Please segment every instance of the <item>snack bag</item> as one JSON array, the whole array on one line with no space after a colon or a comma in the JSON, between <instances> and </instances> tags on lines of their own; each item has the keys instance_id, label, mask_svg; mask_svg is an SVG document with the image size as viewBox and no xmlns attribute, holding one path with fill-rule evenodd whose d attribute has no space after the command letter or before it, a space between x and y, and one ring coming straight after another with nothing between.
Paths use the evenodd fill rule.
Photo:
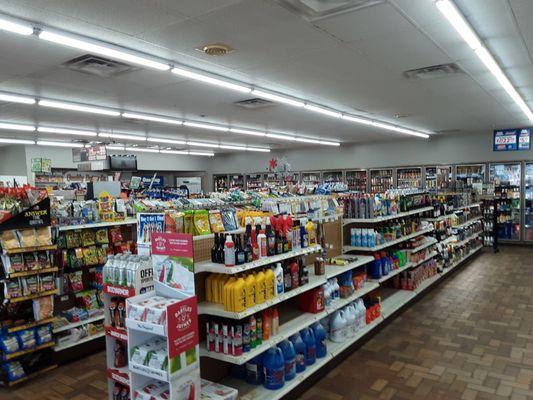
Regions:
<instances>
[{"instance_id":1,"label":"snack bag","mask_svg":"<svg viewBox=\"0 0 533 400\"><path fill-rule=\"evenodd\" d=\"M53 340L52 335L52 331L51 326L52 325L48 324L40 327L35 328L35 336L37 345L40 345L51 342Z\"/></svg>"},{"instance_id":2,"label":"snack bag","mask_svg":"<svg viewBox=\"0 0 533 400\"><path fill-rule=\"evenodd\" d=\"M235 230L237 229L237 225L235 211L234 209L223 209L221 213L224 226L224 230L227 231Z\"/></svg>"},{"instance_id":3,"label":"snack bag","mask_svg":"<svg viewBox=\"0 0 533 400\"><path fill-rule=\"evenodd\" d=\"M37 255L37 260L39 264L39 268L42 269L46 269L51 268L50 260L49 259L49 255L48 251L44 252L38 252Z\"/></svg>"},{"instance_id":4,"label":"snack bag","mask_svg":"<svg viewBox=\"0 0 533 400\"><path fill-rule=\"evenodd\" d=\"M40 269L40 264L38 259L36 253L32 252L33 253L24 253L23 255L25 267L26 270L36 270Z\"/></svg>"},{"instance_id":5,"label":"snack bag","mask_svg":"<svg viewBox=\"0 0 533 400\"><path fill-rule=\"evenodd\" d=\"M52 317L54 312L53 301L53 296L47 296L41 297L33 300L33 306L34 320L39 321L43 319L47 319Z\"/></svg>"},{"instance_id":6,"label":"snack bag","mask_svg":"<svg viewBox=\"0 0 533 400\"><path fill-rule=\"evenodd\" d=\"M184 233L194 234L194 211L192 210L188 210L184 212Z\"/></svg>"},{"instance_id":7,"label":"snack bag","mask_svg":"<svg viewBox=\"0 0 533 400\"><path fill-rule=\"evenodd\" d=\"M96 240L94 231L90 229L85 229L81 231L81 238L82 246L86 247L95 245L95 240Z\"/></svg>"},{"instance_id":8,"label":"snack bag","mask_svg":"<svg viewBox=\"0 0 533 400\"><path fill-rule=\"evenodd\" d=\"M69 285L72 292L78 292L83 290L83 286L82 271L79 271L68 274L69 281Z\"/></svg>"},{"instance_id":9,"label":"snack bag","mask_svg":"<svg viewBox=\"0 0 533 400\"><path fill-rule=\"evenodd\" d=\"M55 289L55 280L53 275L43 275L41 276L40 277L40 291L49 291Z\"/></svg>"},{"instance_id":10,"label":"snack bag","mask_svg":"<svg viewBox=\"0 0 533 400\"><path fill-rule=\"evenodd\" d=\"M95 238L96 244L107 244L109 243L108 232L106 228L104 228L96 230L95 234Z\"/></svg>"},{"instance_id":11,"label":"snack bag","mask_svg":"<svg viewBox=\"0 0 533 400\"><path fill-rule=\"evenodd\" d=\"M97 251L95 246L91 246L83 249L83 256L85 263L85 265L91 266L92 265L97 265L98 263L98 258Z\"/></svg>"},{"instance_id":12,"label":"snack bag","mask_svg":"<svg viewBox=\"0 0 533 400\"><path fill-rule=\"evenodd\" d=\"M36 247L38 244L35 229L23 229L25 230L17 231L17 232L19 236L19 241L21 245L21 247Z\"/></svg>"},{"instance_id":13,"label":"snack bag","mask_svg":"<svg viewBox=\"0 0 533 400\"><path fill-rule=\"evenodd\" d=\"M80 235L78 231L67 231L65 235L66 239L66 247L70 249L78 247L81 247L81 240Z\"/></svg>"},{"instance_id":14,"label":"snack bag","mask_svg":"<svg viewBox=\"0 0 533 400\"><path fill-rule=\"evenodd\" d=\"M222 220L222 216L220 210L210 210L209 213L209 221L212 233L219 233L224 231L224 225Z\"/></svg>"},{"instance_id":15,"label":"snack bag","mask_svg":"<svg viewBox=\"0 0 533 400\"><path fill-rule=\"evenodd\" d=\"M36 231L36 235L37 245L40 246L47 246L52 244L51 229L50 227L43 227L35 230Z\"/></svg>"},{"instance_id":16,"label":"snack bag","mask_svg":"<svg viewBox=\"0 0 533 400\"><path fill-rule=\"evenodd\" d=\"M0 239L1 245L3 249L8 250L21 247L19 240L19 238L15 230L8 230L1 233Z\"/></svg>"},{"instance_id":17,"label":"snack bag","mask_svg":"<svg viewBox=\"0 0 533 400\"><path fill-rule=\"evenodd\" d=\"M122 242L123 240L123 238L121 230L119 226L116 226L109 229L109 236L112 244L116 245Z\"/></svg>"},{"instance_id":18,"label":"snack bag","mask_svg":"<svg viewBox=\"0 0 533 400\"><path fill-rule=\"evenodd\" d=\"M209 235L211 232L209 222L209 216L207 210L196 210L193 217L195 230L194 235Z\"/></svg>"}]
</instances>

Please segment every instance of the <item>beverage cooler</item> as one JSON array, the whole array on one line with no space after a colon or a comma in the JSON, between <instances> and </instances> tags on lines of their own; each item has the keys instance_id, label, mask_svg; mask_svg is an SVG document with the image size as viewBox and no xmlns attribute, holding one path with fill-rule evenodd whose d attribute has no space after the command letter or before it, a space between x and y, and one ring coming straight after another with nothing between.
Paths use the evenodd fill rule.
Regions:
<instances>
[{"instance_id":1,"label":"beverage cooler","mask_svg":"<svg viewBox=\"0 0 533 400\"><path fill-rule=\"evenodd\" d=\"M350 170L346 171L346 181L349 190L354 191L363 192L367 192L367 170L362 169L360 170Z\"/></svg>"},{"instance_id":2,"label":"beverage cooler","mask_svg":"<svg viewBox=\"0 0 533 400\"><path fill-rule=\"evenodd\" d=\"M247 174L246 177L246 189L249 190L256 190L261 188L262 186L262 178L261 174Z\"/></svg>"},{"instance_id":3,"label":"beverage cooler","mask_svg":"<svg viewBox=\"0 0 533 400\"><path fill-rule=\"evenodd\" d=\"M214 187L214 191L217 192L224 192L224 191L228 190L229 181L228 176L229 175L214 175L213 177Z\"/></svg>"},{"instance_id":4,"label":"beverage cooler","mask_svg":"<svg viewBox=\"0 0 533 400\"><path fill-rule=\"evenodd\" d=\"M375 170L370 170L370 189L371 193L381 193L393 188L394 188L394 169L377 169Z\"/></svg>"},{"instance_id":5,"label":"beverage cooler","mask_svg":"<svg viewBox=\"0 0 533 400\"><path fill-rule=\"evenodd\" d=\"M521 219L522 209L521 204L522 200L521 191L521 163L507 163L503 164L490 164L490 179L495 185L495 195L498 218L498 239L506 241L517 241L521 239Z\"/></svg>"},{"instance_id":6,"label":"beverage cooler","mask_svg":"<svg viewBox=\"0 0 533 400\"><path fill-rule=\"evenodd\" d=\"M525 241L533 241L533 163L525 163L524 190L524 195L525 199L524 208L524 237L523 237Z\"/></svg>"},{"instance_id":7,"label":"beverage cooler","mask_svg":"<svg viewBox=\"0 0 533 400\"><path fill-rule=\"evenodd\" d=\"M397 168L397 188L401 189L408 188L422 188L422 168L418 167L411 168Z\"/></svg>"},{"instance_id":8,"label":"beverage cooler","mask_svg":"<svg viewBox=\"0 0 533 400\"><path fill-rule=\"evenodd\" d=\"M452 166L426 166L425 169L425 189L432 191L436 191L450 188L452 185L453 177L452 170Z\"/></svg>"},{"instance_id":9,"label":"beverage cooler","mask_svg":"<svg viewBox=\"0 0 533 400\"><path fill-rule=\"evenodd\" d=\"M244 175L240 174L233 174L229 176L229 188L232 189L239 189L244 190Z\"/></svg>"},{"instance_id":10,"label":"beverage cooler","mask_svg":"<svg viewBox=\"0 0 533 400\"><path fill-rule=\"evenodd\" d=\"M322 174L322 182L327 183L333 183L342 182L344 181L343 176L343 171L336 170L338 171L323 171Z\"/></svg>"},{"instance_id":11,"label":"beverage cooler","mask_svg":"<svg viewBox=\"0 0 533 400\"><path fill-rule=\"evenodd\" d=\"M475 189L479 193L482 188L485 176L485 164L471 164L469 165L456 165L456 183L464 188Z\"/></svg>"}]
</instances>

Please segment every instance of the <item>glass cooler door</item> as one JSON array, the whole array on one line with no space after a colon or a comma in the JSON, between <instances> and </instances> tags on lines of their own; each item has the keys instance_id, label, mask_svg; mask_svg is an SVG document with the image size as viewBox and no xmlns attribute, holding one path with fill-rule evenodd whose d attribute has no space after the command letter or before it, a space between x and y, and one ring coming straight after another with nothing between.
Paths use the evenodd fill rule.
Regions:
<instances>
[{"instance_id":1,"label":"glass cooler door","mask_svg":"<svg viewBox=\"0 0 533 400\"><path fill-rule=\"evenodd\" d=\"M525 196L524 220L524 241L533 241L533 163L526 163L525 166L524 196Z\"/></svg>"},{"instance_id":2,"label":"glass cooler door","mask_svg":"<svg viewBox=\"0 0 533 400\"><path fill-rule=\"evenodd\" d=\"M515 241L520 240L521 224L521 163L510 163L508 164L491 164L490 169L490 174L491 180L495 185L495 196L497 205L498 221L498 238L501 240L510 240Z\"/></svg>"}]
</instances>

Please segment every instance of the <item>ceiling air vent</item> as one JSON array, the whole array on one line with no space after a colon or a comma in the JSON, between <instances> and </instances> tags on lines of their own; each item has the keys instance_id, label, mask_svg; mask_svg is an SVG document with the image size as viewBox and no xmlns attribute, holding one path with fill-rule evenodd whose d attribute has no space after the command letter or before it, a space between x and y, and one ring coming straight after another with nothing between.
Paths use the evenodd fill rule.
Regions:
<instances>
[{"instance_id":1,"label":"ceiling air vent","mask_svg":"<svg viewBox=\"0 0 533 400\"><path fill-rule=\"evenodd\" d=\"M351 12L385 2L385 0L275 0L280 4L309 21L315 21L324 18L348 12Z\"/></svg>"},{"instance_id":2,"label":"ceiling air vent","mask_svg":"<svg viewBox=\"0 0 533 400\"><path fill-rule=\"evenodd\" d=\"M277 103L267 100L259 98L251 98L253 99L248 99L240 101L233 103L237 106L248 109L257 109L264 108L276 105Z\"/></svg>"},{"instance_id":3,"label":"ceiling air vent","mask_svg":"<svg viewBox=\"0 0 533 400\"><path fill-rule=\"evenodd\" d=\"M69 69L80 72L95 75L104 78L108 78L138 69L127 64L120 62L89 54L81 56L63 63L63 65Z\"/></svg>"},{"instance_id":4,"label":"ceiling air vent","mask_svg":"<svg viewBox=\"0 0 533 400\"><path fill-rule=\"evenodd\" d=\"M417 69L414 69L403 72L403 76L409 79L436 79L464 73L461 69L457 64L453 63L444 64L425 67Z\"/></svg>"}]
</instances>

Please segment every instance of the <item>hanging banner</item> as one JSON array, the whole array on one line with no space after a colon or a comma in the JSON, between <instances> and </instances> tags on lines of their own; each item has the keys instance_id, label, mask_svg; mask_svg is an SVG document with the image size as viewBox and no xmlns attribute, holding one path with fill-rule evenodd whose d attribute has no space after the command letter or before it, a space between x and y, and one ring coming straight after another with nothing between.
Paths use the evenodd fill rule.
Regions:
<instances>
[{"instance_id":1,"label":"hanging banner","mask_svg":"<svg viewBox=\"0 0 533 400\"><path fill-rule=\"evenodd\" d=\"M12 217L0 214L0 231L3 231L15 229L36 228L49 226L51 225L50 212L50 198L46 197L40 202Z\"/></svg>"},{"instance_id":2,"label":"hanging banner","mask_svg":"<svg viewBox=\"0 0 533 400\"><path fill-rule=\"evenodd\" d=\"M139 255L150 255L150 251L152 240L152 234L160 232L164 232L165 213L137 213L137 246Z\"/></svg>"},{"instance_id":3,"label":"hanging banner","mask_svg":"<svg viewBox=\"0 0 533 400\"><path fill-rule=\"evenodd\" d=\"M509 151L526 150L530 150L531 146L530 141L531 132L531 128L517 128L513 129L508 129L494 130L493 135L493 151Z\"/></svg>"}]
</instances>

